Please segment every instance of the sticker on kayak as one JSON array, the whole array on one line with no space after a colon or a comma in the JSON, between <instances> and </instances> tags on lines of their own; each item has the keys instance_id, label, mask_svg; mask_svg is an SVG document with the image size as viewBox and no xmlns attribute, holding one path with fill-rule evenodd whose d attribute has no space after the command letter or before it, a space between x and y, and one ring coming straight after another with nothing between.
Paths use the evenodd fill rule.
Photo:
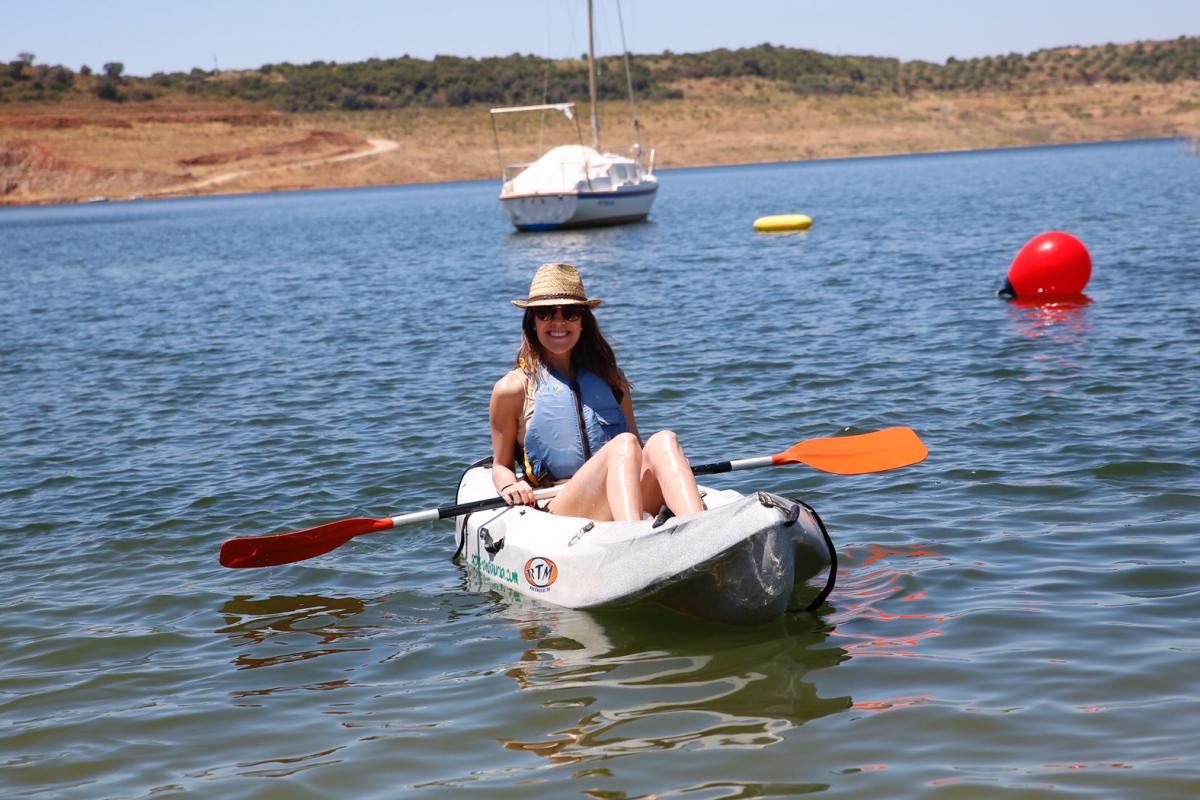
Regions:
<instances>
[{"instance_id":1,"label":"sticker on kayak","mask_svg":"<svg viewBox=\"0 0 1200 800\"><path fill-rule=\"evenodd\" d=\"M547 591L558 577L558 570L556 564L550 559L543 557L534 557L527 561L524 570L524 574L531 588L536 591Z\"/></svg>"}]
</instances>

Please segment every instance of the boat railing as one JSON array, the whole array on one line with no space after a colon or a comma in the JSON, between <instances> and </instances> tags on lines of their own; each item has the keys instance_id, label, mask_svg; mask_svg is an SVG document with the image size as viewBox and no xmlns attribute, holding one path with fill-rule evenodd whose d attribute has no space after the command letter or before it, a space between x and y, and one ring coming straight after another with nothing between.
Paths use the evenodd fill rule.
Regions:
<instances>
[{"instance_id":1,"label":"boat railing","mask_svg":"<svg viewBox=\"0 0 1200 800\"><path fill-rule=\"evenodd\" d=\"M507 182L521 173L531 166L533 162L526 162L524 163L517 163L504 165L502 169L502 180Z\"/></svg>"},{"instance_id":2,"label":"boat railing","mask_svg":"<svg viewBox=\"0 0 1200 800\"><path fill-rule=\"evenodd\" d=\"M575 114L575 103L569 102L522 106L493 108L489 110L492 124L495 147L501 170L502 183L506 188L510 180L530 164L520 164L504 165L499 133L496 123L497 116L515 113L556 111L562 113L570 120L575 122L577 136L582 144L582 135L579 129L579 121Z\"/></svg>"},{"instance_id":3,"label":"boat railing","mask_svg":"<svg viewBox=\"0 0 1200 800\"><path fill-rule=\"evenodd\" d=\"M564 161L556 163L557 185L554 189L549 186L550 181L543 180L536 193L545 194L572 193L580 189L580 181L576 176L581 177L590 189L597 176L591 176L589 167L592 163L585 159ZM508 164L503 168L502 195L513 193L513 184L516 178L533 164ZM552 177L554 173L547 171L546 178Z\"/></svg>"}]
</instances>

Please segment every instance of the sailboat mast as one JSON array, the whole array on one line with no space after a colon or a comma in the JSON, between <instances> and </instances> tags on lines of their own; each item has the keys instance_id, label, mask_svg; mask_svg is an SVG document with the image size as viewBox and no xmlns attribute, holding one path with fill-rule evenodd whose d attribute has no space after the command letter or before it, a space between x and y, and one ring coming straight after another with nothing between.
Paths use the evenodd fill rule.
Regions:
<instances>
[{"instance_id":1,"label":"sailboat mast","mask_svg":"<svg viewBox=\"0 0 1200 800\"><path fill-rule=\"evenodd\" d=\"M599 125L597 106L594 49L593 16L593 0L588 0L587 4L588 20L588 62L589 84L590 109L593 149L600 150Z\"/></svg>"},{"instance_id":2,"label":"sailboat mast","mask_svg":"<svg viewBox=\"0 0 1200 800\"><path fill-rule=\"evenodd\" d=\"M620 0L617 0L617 10L626 78L628 96L635 139L634 153L636 159L640 162L642 154L642 148L640 140L640 124L638 120L637 112L632 83L632 77L628 47L625 41L623 21L621 10Z\"/></svg>"}]
</instances>

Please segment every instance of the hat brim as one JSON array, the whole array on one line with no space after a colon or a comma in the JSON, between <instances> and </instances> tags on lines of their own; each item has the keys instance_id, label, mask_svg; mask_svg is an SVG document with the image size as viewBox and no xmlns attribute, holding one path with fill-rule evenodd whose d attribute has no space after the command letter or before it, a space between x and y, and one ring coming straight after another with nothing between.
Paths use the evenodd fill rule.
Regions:
<instances>
[{"instance_id":1,"label":"hat brim","mask_svg":"<svg viewBox=\"0 0 1200 800\"><path fill-rule=\"evenodd\" d=\"M589 299L583 299L572 297L565 297L552 298L542 298L530 300L513 299L512 304L520 308L529 308L553 306L582 305L592 308L596 308L602 304L602 300L597 298Z\"/></svg>"}]
</instances>

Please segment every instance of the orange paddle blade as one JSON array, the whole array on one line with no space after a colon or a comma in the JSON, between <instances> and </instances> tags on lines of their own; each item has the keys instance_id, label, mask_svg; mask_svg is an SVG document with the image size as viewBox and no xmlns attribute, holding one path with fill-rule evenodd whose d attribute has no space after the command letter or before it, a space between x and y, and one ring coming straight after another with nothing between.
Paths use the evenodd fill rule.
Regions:
<instances>
[{"instance_id":1,"label":"orange paddle blade","mask_svg":"<svg viewBox=\"0 0 1200 800\"><path fill-rule=\"evenodd\" d=\"M928 454L927 448L912 429L905 427L893 427L875 432L839 437L812 439L797 444L787 450L772 457L772 464L803 463L826 472L845 475L852 475L879 472L906 466L922 461Z\"/></svg>"},{"instance_id":2,"label":"orange paddle blade","mask_svg":"<svg viewBox=\"0 0 1200 800\"><path fill-rule=\"evenodd\" d=\"M255 568L280 565L310 559L336 549L358 535L389 529L393 525L390 519L355 518L330 523L300 531L254 537L235 538L226 541L221 547L219 561L223 566L233 568Z\"/></svg>"}]
</instances>

